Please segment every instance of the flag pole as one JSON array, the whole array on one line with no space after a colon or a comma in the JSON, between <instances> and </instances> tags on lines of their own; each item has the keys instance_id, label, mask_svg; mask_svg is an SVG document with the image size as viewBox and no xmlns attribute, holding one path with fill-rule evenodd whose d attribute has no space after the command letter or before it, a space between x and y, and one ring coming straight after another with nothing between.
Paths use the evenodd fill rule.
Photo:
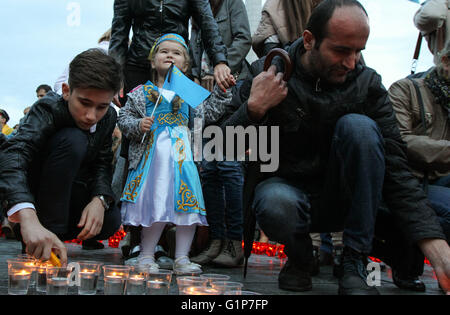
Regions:
<instances>
[{"instance_id":1,"label":"flag pole","mask_svg":"<svg viewBox=\"0 0 450 315\"><path fill-rule=\"evenodd\" d=\"M159 104L160 104L162 95L161 90L158 97L158 98L155 104L155 106L150 116L152 118L155 111ZM168 70L168 72L166 75L165 81L163 82L166 82L166 79L169 83L170 82L172 70L174 65L174 63L172 63ZM143 137L141 141L141 145L144 142L147 132L146 132ZM164 84L163 85L164 87Z\"/></svg>"}]
</instances>

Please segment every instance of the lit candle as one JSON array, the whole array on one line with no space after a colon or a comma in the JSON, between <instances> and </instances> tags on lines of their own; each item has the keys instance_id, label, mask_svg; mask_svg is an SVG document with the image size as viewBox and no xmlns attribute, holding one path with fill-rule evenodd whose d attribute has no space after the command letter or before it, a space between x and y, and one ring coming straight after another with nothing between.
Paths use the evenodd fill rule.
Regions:
<instances>
[{"instance_id":1,"label":"lit candle","mask_svg":"<svg viewBox=\"0 0 450 315\"><path fill-rule=\"evenodd\" d=\"M220 291L216 289L204 287L188 287L183 290L186 295L219 295L220 293Z\"/></svg>"}]
</instances>

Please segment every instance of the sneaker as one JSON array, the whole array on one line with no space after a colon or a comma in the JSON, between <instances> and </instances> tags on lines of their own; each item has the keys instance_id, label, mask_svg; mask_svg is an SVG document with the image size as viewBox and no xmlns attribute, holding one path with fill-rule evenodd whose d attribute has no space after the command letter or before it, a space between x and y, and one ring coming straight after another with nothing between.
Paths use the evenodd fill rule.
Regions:
<instances>
[{"instance_id":1,"label":"sneaker","mask_svg":"<svg viewBox=\"0 0 450 315\"><path fill-rule=\"evenodd\" d=\"M308 270L304 270L298 266L297 266L288 259L287 261L281 270L278 278L279 288L285 290L300 292L312 290L312 281L310 271L311 267L305 268Z\"/></svg>"},{"instance_id":2,"label":"sneaker","mask_svg":"<svg viewBox=\"0 0 450 315\"><path fill-rule=\"evenodd\" d=\"M212 260L213 263L219 265L223 267L237 267L242 265L244 261L244 254L242 246L242 240L230 240L226 241L225 245L222 251L216 258Z\"/></svg>"},{"instance_id":3,"label":"sneaker","mask_svg":"<svg viewBox=\"0 0 450 315\"><path fill-rule=\"evenodd\" d=\"M206 264L210 262L214 259L221 253L223 246L224 241L219 239L214 239L209 242L209 243L206 249L199 254L189 259L193 262L202 265Z\"/></svg>"},{"instance_id":4,"label":"sneaker","mask_svg":"<svg viewBox=\"0 0 450 315\"><path fill-rule=\"evenodd\" d=\"M337 246L333 248L333 276L337 278L341 278L343 275L343 267L341 263L342 261L343 250L343 246Z\"/></svg>"},{"instance_id":5,"label":"sneaker","mask_svg":"<svg viewBox=\"0 0 450 315\"><path fill-rule=\"evenodd\" d=\"M362 254L356 251L349 247L344 247L342 258L342 266L343 272L342 276L339 280L339 289L338 291L339 295L379 295L379 293L375 286L369 286L367 283L367 279L368 275L366 265L366 257Z\"/></svg>"},{"instance_id":6,"label":"sneaker","mask_svg":"<svg viewBox=\"0 0 450 315\"><path fill-rule=\"evenodd\" d=\"M176 259L175 259L173 267L174 272L179 275L182 274L202 273L201 265L191 262L187 256L183 256Z\"/></svg>"}]
</instances>

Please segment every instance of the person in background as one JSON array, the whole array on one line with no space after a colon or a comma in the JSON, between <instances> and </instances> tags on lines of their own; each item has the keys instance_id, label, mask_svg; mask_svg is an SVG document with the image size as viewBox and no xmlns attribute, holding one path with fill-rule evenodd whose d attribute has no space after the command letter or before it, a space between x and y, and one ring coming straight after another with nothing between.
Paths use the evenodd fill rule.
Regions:
<instances>
[{"instance_id":1,"label":"person in background","mask_svg":"<svg viewBox=\"0 0 450 315\"><path fill-rule=\"evenodd\" d=\"M436 213L448 242L450 238L450 95L449 91L450 79L450 40L439 53L440 57L436 66L431 68L423 78L405 78L393 83L389 89L389 97L395 111L401 135L407 146L408 159L414 175L420 180L432 207ZM425 291L425 284L418 278L423 272L424 258L417 247L407 247L408 253L401 253L399 260L403 262L402 268L393 269L393 281L399 287L416 291Z\"/></svg>"},{"instance_id":2,"label":"person in background","mask_svg":"<svg viewBox=\"0 0 450 315\"><path fill-rule=\"evenodd\" d=\"M1 109L0 110L0 129L2 134L6 136L8 136L12 134L14 130L14 129L8 126L7 123L9 120L10 119L8 114L5 110Z\"/></svg>"},{"instance_id":3,"label":"person in background","mask_svg":"<svg viewBox=\"0 0 450 315\"><path fill-rule=\"evenodd\" d=\"M241 264L243 260L242 240L243 224L242 202L243 184L243 167L242 162L234 161L207 161L203 159L200 173L202 181L205 204L207 209L208 233L209 239L206 248L195 257L191 257L191 261L203 265L212 261L215 264L228 267L233 267ZM251 33L246 8L241 0L209 0L212 11L228 53L227 61L233 75L237 81L245 79L250 75L245 58L251 47ZM216 83L213 74L213 67L204 49L204 45L201 36L201 32L194 20L192 32L190 50L192 58L192 74L197 82L210 91L212 91ZM214 121L210 124L218 123Z\"/></svg>"},{"instance_id":4,"label":"person in background","mask_svg":"<svg viewBox=\"0 0 450 315\"><path fill-rule=\"evenodd\" d=\"M319 4L321 0L267 0L262 10L261 19L257 29L252 37L252 48L259 58L267 54L272 48L281 48L301 37L313 9Z\"/></svg>"},{"instance_id":5,"label":"person in background","mask_svg":"<svg viewBox=\"0 0 450 315\"><path fill-rule=\"evenodd\" d=\"M38 99L39 99L45 96L48 92L52 91L52 89L49 85L45 84L40 84L36 89L36 95Z\"/></svg>"},{"instance_id":6,"label":"person in background","mask_svg":"<svg viewBox=\"0 0 450 315\"><path fill-rule=\"evenodd\" d=\"M439 53L444 47L445 43L450 39L450 0L428 0L424 2L414 16L414 24L420 31L427 41L429 49L434 56L434 61L436 65L440 58Z\"/></svg>"}]
</instances>

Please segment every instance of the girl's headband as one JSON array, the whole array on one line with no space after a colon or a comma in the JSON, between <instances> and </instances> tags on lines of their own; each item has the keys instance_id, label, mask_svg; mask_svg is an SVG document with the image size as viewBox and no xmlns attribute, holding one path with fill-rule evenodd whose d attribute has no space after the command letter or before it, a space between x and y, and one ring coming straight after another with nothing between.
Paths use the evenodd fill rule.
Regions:
<instances>
[{"instance_id":1,"label":"girl's headband","mask_svg":"<svg viewBox=\"0 0 450 315\"><path fill-rule=\"evenodd\" d=\"M187 51L188 49L188 48L185 41L183 37L175 33L169 33L163 35L158 38L157 39L153 45L150 52L149 57L150 60L153 59L155 52L158 46L164 41L171 40L176 41L183 45L183 46Z\"/></svg>"}]
</instances>

